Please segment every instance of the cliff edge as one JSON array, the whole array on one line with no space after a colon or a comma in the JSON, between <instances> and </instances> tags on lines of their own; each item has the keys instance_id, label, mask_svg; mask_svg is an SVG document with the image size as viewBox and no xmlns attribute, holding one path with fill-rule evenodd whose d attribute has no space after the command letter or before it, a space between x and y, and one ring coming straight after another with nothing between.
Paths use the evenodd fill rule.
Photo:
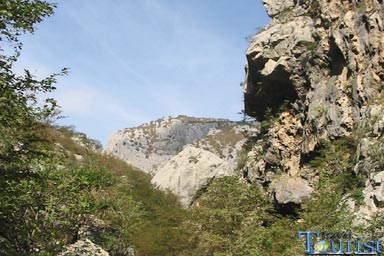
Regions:
<instances>
[{"instance_id":1,"label":"cliff edge","mask_svg":"<svg viewBox=\"0 0 384 256\"><path fill-rule=\"evenodd\" d=\"M369 215L376 211L378 206L384 197L378 190L382 183L374 178L382 171L383 163L380 159L382 152L382 138L384 126L384 109L383 105L384 71L384 9L382 0L356 1L338 1L318 0L304 1L290 0L286 1L264 0L264 4L272 22L254 36L246 52L246 77L244 85L245 112L265 123L264 137L260 139L249 153L246 168L249 181L260 183L275 195L275 199L280 203L299 202L310 196L313 187L318 180L318 171L309 165L327 142L331 142L347 138L352 143L348 146L354 150L353 154L344 156L354 160L353 173L362 174L366 179L366 188L363 192L365 205L360 209ZM279 199L279 194L295 189L296 185L285 184L284 188L275 182L284 176L302 185L301 198ZM276 169L283 173L278 175Z\"/></svg>"}]
</instances>

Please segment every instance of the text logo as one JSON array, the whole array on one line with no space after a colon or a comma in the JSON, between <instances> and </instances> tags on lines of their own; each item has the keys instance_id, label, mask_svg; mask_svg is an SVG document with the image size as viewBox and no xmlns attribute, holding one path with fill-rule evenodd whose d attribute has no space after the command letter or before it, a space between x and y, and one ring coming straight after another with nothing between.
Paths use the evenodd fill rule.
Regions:
<instances>
[{"instance_id":1,"label":"text logo","mask_svg":"<svg viewBox=\"0 0 384 256\"><path fill-rule=\"evenodd\" d=\"M305 246L307 255L372 255L377 255L381 254L381 240L377 240L373 239L369 240L363 239L359 236L353 239L351 232L343 233L336 233L304 231L298 231L298 237L305 237Z\"/></svg>"}]
</instances>

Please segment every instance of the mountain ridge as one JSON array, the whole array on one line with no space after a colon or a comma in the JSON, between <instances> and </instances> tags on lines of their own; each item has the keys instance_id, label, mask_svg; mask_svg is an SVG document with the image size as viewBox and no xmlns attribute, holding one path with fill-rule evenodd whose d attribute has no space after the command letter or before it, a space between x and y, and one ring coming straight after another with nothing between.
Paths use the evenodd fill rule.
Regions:
<instances>
[{"instance_id":1,"label":"mountain ridge","mask_svg":"<svg viewBox=\"0 0 384 256\"><path fill-rule=\"evenodd\" d=\"M108 141L105 152L119 158L153 176L152 183L160 188L171 191L180 197L181 201L185 207L191 206L197 192L207 186L212 179L223 176L234 175L238 164L238 154L248 138L256 135L259 131L259 126L257 122L237 122L224 119L202 118L183 116L165 117L136 127L124 129L113 133Z\"/></svg>"}]
</instances>

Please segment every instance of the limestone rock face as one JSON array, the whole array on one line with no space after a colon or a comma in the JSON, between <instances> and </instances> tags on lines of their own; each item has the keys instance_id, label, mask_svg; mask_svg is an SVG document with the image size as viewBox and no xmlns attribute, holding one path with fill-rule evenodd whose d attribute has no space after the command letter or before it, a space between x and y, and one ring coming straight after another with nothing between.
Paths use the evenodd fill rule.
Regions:
<instances>
[{"instance_id":1,"label":"limestone rock face","mask_svg":"<svg viewBox=\"0 0 384 256\"><path fill-rule=\"evenodd\" d=\"M267 10L268 15L273 16L275 16L280 13L294 6L295 5L295 1L293 0L282 1L274 0L264 0L263 2L265 7Z\"/></svg>"},{"instance_id":2,"label":"limestone rock face","mask_svg":"<svg viewBox=\"0 0 384 256\"><path fill-rule=\"evenodd\" d=\"M148 173L153 173L164 164L173 156L180 152L184 146L202 138L206 136L211 129L227 122L227 120L205 119L197 119L180 116L175 118L166 118L157 120L134 128L121 130L113 133L108 140L105 151L114 155L122 159Z\"/></svg>"},{"instance_id":3,"label":"limestone rock face","mask_svg":"<svg viewBox=\"0 0 384 256\"><path fill-rule=\"evenodd\" d=\"M181 152L186 145L193 144L197 147L201 147L218 155L229 162L232 167L235 167L237 155L236 148L240 149L242 144L247 136L258 132L257 126L229 121L224 119L198 118L182 116L176 117L169 117L161 119L136 127L122 130L112 133L106 145L105 151L110 154L114 155L148 173L154 174L174 156Z\"/></svg>"},{"instance_id":4,"label":"limestone rock face","mask_svg":"<svg viewBox=\"0 0 384 256\"><path fill-rule=\"evenodd\" d=\"M183 206L188 207L193 203L197 192L208 185L212 179L223 176L234 175L238 164L239 153L247 139L259 133L259 123L232 122L228 120L219 119L197 118L179 116L173 118L169 117L148 123L138 127L117 131L110 136L105 151L118 157L150 174L154 175L152 183L159 188L171 191L178 196Z\"/></svg>"},{"instance_id":5,"label":"limestone rock face","mask_svg":"<svg viewBox=\"0 0 384 256\"><path fill-rule=\"evenodd\" d=\"M235 175L234 171L227 162L216 155L206 150L189 145L182 151L165 164L156 174L151 181L154 185L162 189L171 191L175 194L178 195L183 206L188 207L193 203L196 192L205 187L215 178L226 176Z\"/></svg>"},{"instance_id":6,"label":"limestone rock face","mask_svg":"<svg viewBox=\"0 0 384 256\"><path fill-rule=\"evenodd\" d=\"M358 162L354 171L376 175L384 166L384 154L378 154L383 147L381 140L384 130L383 86L384 82L384 3L378 0L358 1L331 1L327 0L291 1L264 0L264 5L272 19L270 24L254 36L246 52L246 76L244 88L245 108L247 114L255 117L260 121L272 123L264 132L264 139L260 139L249 153L246 168L249 181L257 181L268 186L273 180L279 180L279 176L273 172L277 169L282 170L285 177L307 179L311 187L313 173L305 171L304 165L323 140L330 140L346 136L353 136L352 131L360 130L361 135L357 154ZM371 178L367 180L366 198L372 206L381 204L381 183ZM284 201L300 201L293 198ZM269 187L270 193L275 188Z\"/></svg>"}]
</instances>

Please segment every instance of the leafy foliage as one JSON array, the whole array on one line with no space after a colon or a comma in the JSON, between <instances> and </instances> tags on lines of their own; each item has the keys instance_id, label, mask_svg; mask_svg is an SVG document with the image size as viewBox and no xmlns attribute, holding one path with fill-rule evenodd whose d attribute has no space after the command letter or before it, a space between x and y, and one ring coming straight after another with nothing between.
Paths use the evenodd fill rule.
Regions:
<instances>
[{"instance_id":1,"label":"leafy foliage","mask_svg":"<svg viewBox=\"0 0 384 256\"><path fill-rule=\"evenodd\" d=\"M189 240L191 248L186 249L182 255L231 255L232 248L239 238L239 233L249 225L261 225L266 218L266 214L254 215L258 212L263 213L266 209L262 209L266 200L261 193L256 187L251 187L243 181L239 181L238 177L224 177L213 181L204 194L197 200L196 205L193 209L191 219L184 223L184 228L189 234Z\"/></svg>"},{"instance_id":2,"label":"leafy foliage","mask_svg":"<svg viewBox=\"0 0 384 256\"><path fill-rule=\"evenodd\" d=\"M40 1L15 1L9 0L0 2L0 40L1 44L0 67L0 186L0 239L7 249L7 254L20 255L32 253L37 241L43 241L50 236L49 232L45 232L45 227L51 224L50 217L46 210L53 205L49 203L50 197L44 192L50 184L45 178L50 167L49 160L51 148L46 138L46 121L53 117L57 109L56 102L52 99L48 99L40 106L37 101L37 94L53 91L56 76L67 73L65 69L59 74L54 74L42 80L36 80L32 74L26 70L23 76L15 74L12 69L14 63L19 55L22 44L17 37L26 32L33 32L35 24L41 21L44 16L50 16L53 12L53 5ZM13 51L9 51L8 46L13 47Z\"/></svg>"},{"instance_id":3,"label":"leafy foliage","mask_svg":"<svg viewBox=\"0 0 384 256\"><path fill-rule=\"evenodd\" d=\"M339 138L332 141L323 141L318 155L309 162L309 165L318 172L319 177L318 190L325 193L324 188L332 193L336 191L343 195L348 194L356 196L356 195L361 194L361 190L364 186L365 177L361 174L355 173L353 169L355 162L355 157L356 147L355 141L347 137Z\"/></svg>"},{"instance_id":4,"label":"leafy foliage","mask_svg":"<svg viewBox=\"0 0 384 256\"><path fill-rule=\"evenodd\" d=\"M23 34L28 32L33 33L35 29L35 25L43 20L43 18L52 15L53 11L56 6L55 4L52 4L45 1L37 0L29 0L25 1L15 0L5 0L0 2L0 41L8 41L11 45L16 43L15 47L21 48L21 44L19 41L19 36Z\"/></svg>"},{"instance_id":5,"label":"leafy foliage","mask_svg":"<svg viewBox=\"0 0 384 256\"><path fill-rule=\"evenodd\" d=\"M57 76L67 74L67 69L39 81L26 69L24 75L14 74L13 67L23 46L18 37L25 33L34 33L35 25L53 13L54 4L38 0L23 1L15 0L7 0L0 3L0 40L1 44L0 68L0 155L0 254L8 255L56 254L62 246L76 239L80 227L86 225L87 216L94 215L100 217L110 225L110 230L93 238L116 255L126 255L126 249L132 244L145 255L165 255L170 248L174 248L178 234L174 231L184 214L175 197L156 190L150 184L150 177L115 159L103 155L98 151L100 145L85 136L65 127L52 127L50 123L58 113L58 107L54 99L48 99L41 103L38 102L38 95L53 91ZM77 161L74 154L80 155L83 160Z\"/></svg>"},{"instance_id":6,"label":"leafy foliage","mask_svg":"<svg viewBox=\"0 0 384 256\"><path fill-rule=\"evenodd\" d=\"M361 199L364 178L353 172L355 145L353 141L347 138L341 138L331 141L324 141L317 151L317 155L310 160L309 164L311 168L319 178L313 195L297 209L295 214L283 216L276 211L274 203L254 185L247 184L235 177L228 177L215 180L207 189L197 201L197 206L193 209L191 218L184 222L184 227L190 234L189 246L181 255L299 255L305 251L303 240L297 238L297 230L314 230L334 232L350 230L354 227L352 223L353 217L346 206L346 199L350 197L356 200Z\"/></svg>"},{"instance_id":7,"label":"leafy foliage","mask_svg":"<svg viewBox=\"0 0 384 256\"><path fill-rule=\"evenodd\" d=\"M96 214L109 223L116 232L109 234L103 234L101 244L113 255L126 255L125 250L129 244L133 246L139 255L172 255L181 249L185 244L183 241L184 237L179 228L181 222L187 218L188 212L181 207L176 197L166 192L160 191L152 186L150 182L151 178L149 175L134 169L122 161L108 156L102 156L98 155L95 159L98 165L103 165L112 175L114 180L114 184L95 195L98 202L98 210Z\"/></svg>"},{"instance_id":8,"label":"leafy foliage","mask_svg":"<svg viewBox=\"0 0 384 256\"><path fill-rule=\"evenodd\" d=\"M319 178L317 184L317 188L312 197L312 199L303 204L301 215L304 221L302 223L304 229L311 230L343 231L350 230L353 228L351 214L345 204L348 197L352 198L358 202L362 200L362 190L364 187L364 177L354 172L353 169L355 159L354 156L356 146L353 141L346 137L330 141L324 141L322 145L318 155L313 159L309 163L313 169L317 170Z\"/></svg>"}]
</instances>

